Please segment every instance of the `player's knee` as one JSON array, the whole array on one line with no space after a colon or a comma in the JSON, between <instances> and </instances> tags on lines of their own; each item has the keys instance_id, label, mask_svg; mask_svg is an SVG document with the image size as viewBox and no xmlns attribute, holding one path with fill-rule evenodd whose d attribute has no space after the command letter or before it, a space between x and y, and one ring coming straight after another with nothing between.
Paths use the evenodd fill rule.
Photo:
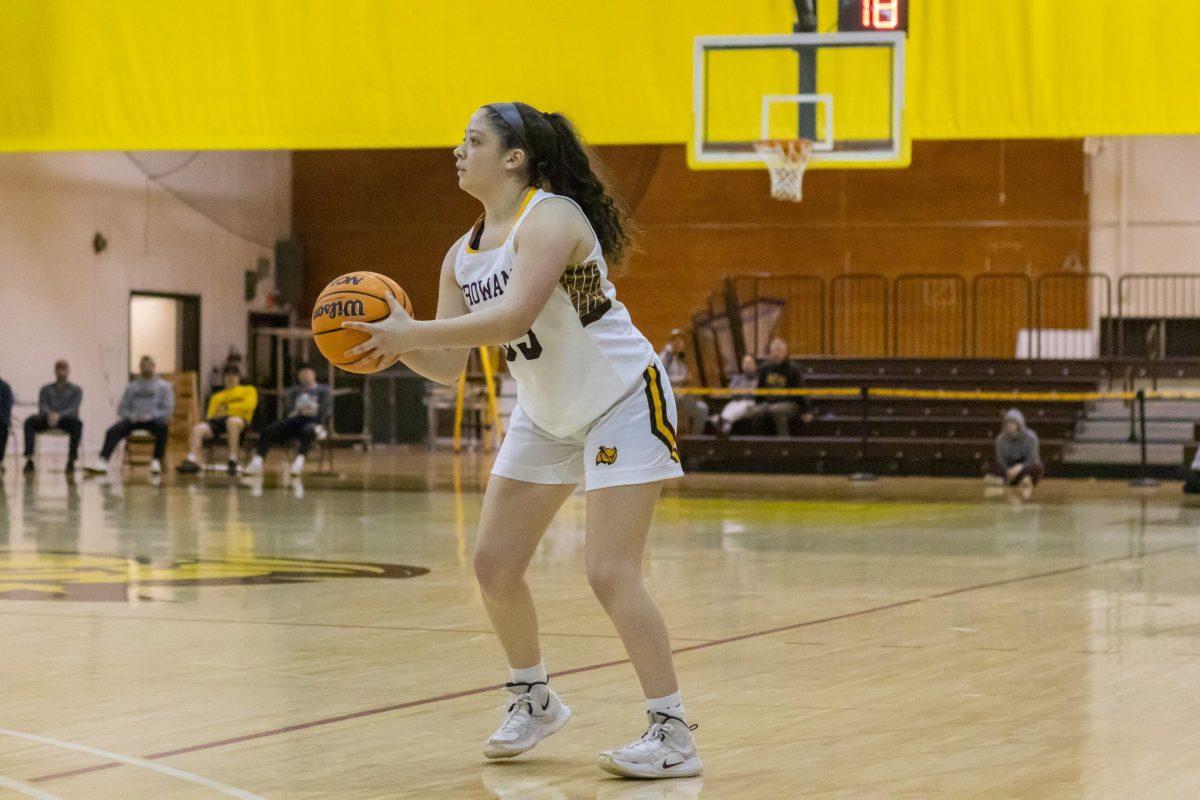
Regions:
<instances>
[{"instance_id":1,"label":"player's knee","mask_svg":"<svg viewBox=\"0 0 1200 800\"><path fill-rule=\"evenodd\" d=\"M193 434L203 439L212 438L213 434L211 428L205 423L199 423L193 427Z\"/></svg>"},{"instance_id":2,"label":"player's knee","mask_svg":"<svg viewBox=\"0 0 1200 800\"><path fill-rule=\"evenodd\" d=\"M240 432L245 426L244 420L238 417L230 417L227 421L227 429L233 433Z\"/></svg>"},{"instance_id":3,"label":"player's knee","mask_svg":"<svg viewBox=\"0 0 1200 800\"><path fill-rule=\"evenodd\" d=\"M523 577L523 572L507 561L504 554L486 549L477 549L473 557L473 568L481 591L486 595L495 597L509 594L519 586Z\"/></svg>"},{"instance_id":4,"label":"player's knee","mask_svg":"<svg viewBox=\"0 0 1200 800\"><path fill-rule=\"evenodd\" d=\"M587 568L587 576L590 587L601 604L606 607L639 587L641 582L640 572L620 565L604 564L589 564Z\"/></svg>"}]
</instances>

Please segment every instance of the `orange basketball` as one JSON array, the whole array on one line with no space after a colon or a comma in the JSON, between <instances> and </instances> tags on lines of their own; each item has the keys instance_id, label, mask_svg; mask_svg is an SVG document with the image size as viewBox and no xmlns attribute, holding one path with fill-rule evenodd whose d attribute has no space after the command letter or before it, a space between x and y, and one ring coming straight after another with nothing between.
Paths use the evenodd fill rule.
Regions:
<instances>
[{"instance_id":1,"label":"orange basketball","mask_svg":"<svg viewBox=\"0 0 1200 800\"><path fill-rule=\"evenodd\" d=\"M368 359L368 365L356 366L368 356L363 355L347 357L345 352L369 339L369 335L361 331L342 328L342 323L348 321L377 322L387 318L391 314L386 294L390 291L410 315L414 312L410 300L402 288L392 278L373 272L361 271L343 275L330 282L322 291L315 303L311 321L314 338L321 353L333 364L344 371L362 374L376 371L373 359Z\"/></svg>"}]
</instances>

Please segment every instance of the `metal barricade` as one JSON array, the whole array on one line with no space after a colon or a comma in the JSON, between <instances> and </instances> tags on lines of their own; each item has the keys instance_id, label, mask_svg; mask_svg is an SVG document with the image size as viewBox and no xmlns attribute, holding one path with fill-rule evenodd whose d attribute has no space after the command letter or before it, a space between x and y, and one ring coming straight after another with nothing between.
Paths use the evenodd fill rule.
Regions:
<instances>
[{"instance_id":1,"label":"metal barricade","mask_svg":"<svg viewBox=\"0 0 1200 800\"><path fill-rule=\"evenodd\" d=\"M1033 329L1033 282L1026 273L1008 272L978 274L972 279L971 288L972 327L971 356L977 358L1012 358L1016 356L1020 331Z\"/></svg>"},{"instance_id":2,"label":"metal barricade","mask_svg":"<svg viewBox=\"0 0 1200 800\"><path fill-rule=\"evenodd\" d=\"M798 355L822 355L826 354L825 339L825 283L819 276L758 274L739 276L733 280L735 297L739 305L745 351L760 359L766 357L770 339L778 335L787 341L791 353Z\"/></svg>"},{"instance_id":3,"label":"metal barricade","mask_svg":"<svg viewBox=\"0 0 1200 800\"><path fill-rule=\"evenodd\" d=\"M895 277L893 296L893 332L892 355L899 357L965 357L967 352L966 282L959 274L907 274Z\"/></svg>"},{"instance_id":4,"label":"metal barricade","mask_svg":"<svg viewBox=\"0 0 1200 800\"><path fill-rule=\"evenodd\" d=\"M1029 353L1037 358L1083 358L1112 355L1112 313L1111 282L1105 274L1062 271L1042 273L1035 282L1035 323ZM1081 344L1077 336L1068 336L1071 332L1086 333L1091 346Z\"/></svg>"},{"instance_id":5,"label":"metal barricade","mask_svg":"<svg viewBox=\"0 0 1200 800\"><path fill-rule=\"evenodd\" d=\"M884 357L888 355L888 335L889 289L887 279L882 275L866 273L845 273L832 278L829 285L829 354L837 356Z\"/></svg>"},{"instance_id":6,"label":"metal barricade","mask_svg":"<svg viewBox=\"0 0 1200 800\"><path fill-rule=\"evenodd\" d=\"M1172 335L1168 328L1172 319L1195 319L1200 317L1200 275L1183 273L1147 273L1123 275L1117 282L1116 355L1165 357ZM1153 353L1142 347L1152 327L1154 332L1156 347Z\"/></svg>"}]
</instances>

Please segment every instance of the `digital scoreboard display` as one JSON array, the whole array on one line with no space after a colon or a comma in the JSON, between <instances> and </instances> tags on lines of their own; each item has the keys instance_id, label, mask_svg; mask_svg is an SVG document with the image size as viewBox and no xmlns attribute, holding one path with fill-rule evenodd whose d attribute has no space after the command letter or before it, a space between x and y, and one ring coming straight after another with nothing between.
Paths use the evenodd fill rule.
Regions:
<instances>
[{"instance_id":1,"label":"digital scoreboard display","mask_svg":"<svg viewBox=\"0 0 1200 800\"><path fill-rule=\"evenodd\" d=\"M908 0L839 0L838 32L889 32L900 31L907 32L908 22Z\"/></svg>"}]
</instances>

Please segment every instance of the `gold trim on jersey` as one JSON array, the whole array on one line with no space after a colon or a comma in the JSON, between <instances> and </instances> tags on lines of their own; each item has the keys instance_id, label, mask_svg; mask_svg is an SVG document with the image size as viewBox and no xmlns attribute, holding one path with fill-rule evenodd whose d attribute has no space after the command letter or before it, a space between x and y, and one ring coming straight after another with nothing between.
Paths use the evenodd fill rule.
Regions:
<instances>
[{"instance_id":1,"label":"gold trim on jersey","mask_svg":"<svg viewBox=\"0 0 1200 800\"><path fill-rule=\"evenodd\" d=\"M597 261L588 262L567 267L560 279L559 284L566 292L584 327L601 318L612 306L612 301L603 293L600 269Z\"/></svg>"},{"instance_id":2,"label":"gold trim on jersey","mask_svg":"<svg viewBox=\"0 0 1200 800\"><path fill-rule=\"evenodd\" d=\"M466 245L466 252L470 254L476 254L483 251L478 250L477 246L482 235L484 220L485 222L485 215L481 215L473 226ZM514 221L514 225L519 221L537 191L537 187L530 187L523 199L518 210Z\"/></svg>"},{"instance_id":3,"label":"gold trim on jersey","mask_svg":"<svg viewBox=\"0 0 1200 800\"><path fill-rule=\"evenodd\" d=\"M672 462L680 463L680 459L677 447L675 431L666 413L666 407L660 374L654 364L650 364L643 376L646 386L646 393L650 407L650 414L651 432L657 438L668 448Z\"/></svg>"}]
</instances>

